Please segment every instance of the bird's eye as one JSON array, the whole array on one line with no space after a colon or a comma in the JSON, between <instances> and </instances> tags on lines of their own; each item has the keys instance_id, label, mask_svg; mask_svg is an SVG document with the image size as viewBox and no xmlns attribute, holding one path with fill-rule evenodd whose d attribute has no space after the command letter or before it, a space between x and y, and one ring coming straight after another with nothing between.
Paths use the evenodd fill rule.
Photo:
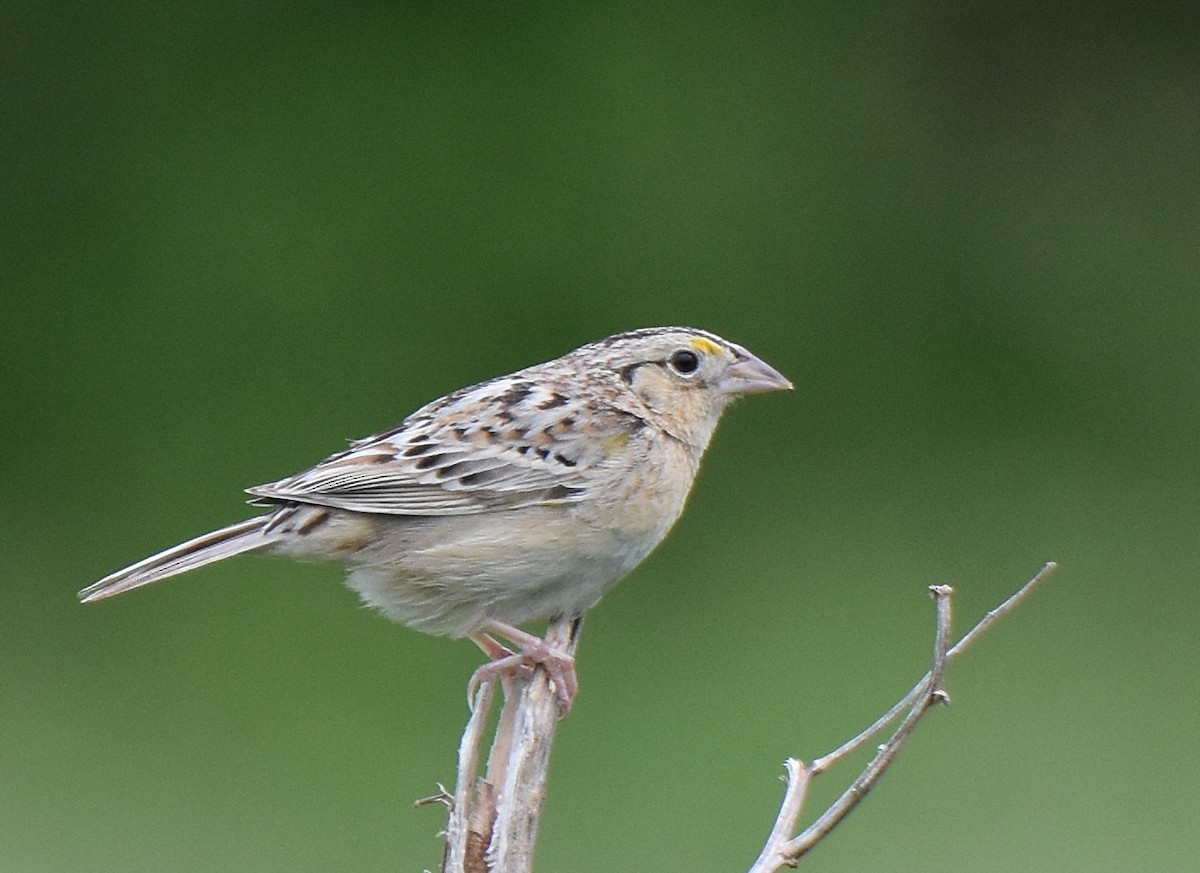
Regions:
<instances>
[{"instance_id":1,"label":"bird's eye","mask_svg":"<svg viewBox=\"0 0 1200 873\"><path fill-rule=\"evenodd\" d=\"M669 359L670 366L677 372L684 375L688 375L694 373L697 369L699 365L699 358L696 353L686 349L682 349L673 353Z\"/></svg>"}]
</instances>

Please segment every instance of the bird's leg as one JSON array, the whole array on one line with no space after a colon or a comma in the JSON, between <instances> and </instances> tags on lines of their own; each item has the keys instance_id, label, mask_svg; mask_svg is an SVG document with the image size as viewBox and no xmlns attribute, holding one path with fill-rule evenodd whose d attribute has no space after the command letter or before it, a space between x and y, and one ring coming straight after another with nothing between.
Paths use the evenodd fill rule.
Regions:
<instances>
[{"instance_id":1,"label":"bird's leg","mask_svg":"<svg viewBox=\"0 0 1200 873\"><path fill-rule=\"evenodd\" d=\"M491 660L496 661L512 656L514 652L502 644L489 634L480 632L469 637Z\"/></svg>"},{"instance_id":2,"label":"bird's leg","mask_svg":"<svg viewBox=\"0 0 1200 873\"><path fill-rule=\"evenodd\" d=\"M484 652L493 664L501 662L508 664L519 656L488 633L479 632L468 637ZM468 706L474 711L476 692L483 682L495 678L497 674L480 675L481 667L469 680L467 688ZM533 668L528 665L517 665L500 678L513 678L519 674L525 679L532 678ZM509 689L505 687L505 697L509 696Z\"/></svg>"},{"instance_id":3,"label":"bird's leg","mask_svg":"<svg viewBox=\"0 0 1200 873\"><path fill-rule=\"evenodd\" d=\"M486 632L475 634L470 637L492 660L475 671L468 685L468 696L473 697L474 690L480 683L500 677L517 675L526 676L533 667L541 666L554 684L555 693L559 703L561 718L568 713L579 688L573 657L560 651L539 637L498 621L489 621ZM514 653L497 641L491 634L496 633L515 644L520 650Z\"/></svg>"}]
</instances>

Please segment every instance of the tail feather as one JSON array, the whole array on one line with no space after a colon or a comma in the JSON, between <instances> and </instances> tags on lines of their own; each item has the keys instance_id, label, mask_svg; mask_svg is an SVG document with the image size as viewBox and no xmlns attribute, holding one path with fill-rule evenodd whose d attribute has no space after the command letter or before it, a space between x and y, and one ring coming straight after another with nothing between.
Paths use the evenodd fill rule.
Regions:
<instances>
[{"instance_id":1,"label":"tail feather","mask_svg":"<svg viewBox=\"0 0 1200 873\"><path fill-rule=\"evenodd\" d=\"M280 535L267 530L271 514L251 518L182 543L109 575L78 592L79 600L85 603L103 599L240 554L261 549L276 541Z\"/></svg>"}]
</instances>

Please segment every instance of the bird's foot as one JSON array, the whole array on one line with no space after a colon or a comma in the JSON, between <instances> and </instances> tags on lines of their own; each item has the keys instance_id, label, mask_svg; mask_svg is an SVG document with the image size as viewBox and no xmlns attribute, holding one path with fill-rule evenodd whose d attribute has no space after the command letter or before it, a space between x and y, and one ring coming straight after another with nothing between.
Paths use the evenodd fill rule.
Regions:
<instances>
[{"instance_id":1,"label":"bird's foot","mask_svg":"<svg viewBox=\"0 0 1200 873\"><path fill-rule=\"evenodd\" d=\"M514 653L488 633L475 634L471 638L492 660L477 669L468 683L468 700L473 700L478 687L485 682L507 677L531 678L536 668L542 668L552 683L559 706L561 719L568 714L578 691L578 681L573 657L557 649L541 638L512 626L497 622L490 622L487 629L506 638L519 648Z\"/></svg>"}]
</instances>

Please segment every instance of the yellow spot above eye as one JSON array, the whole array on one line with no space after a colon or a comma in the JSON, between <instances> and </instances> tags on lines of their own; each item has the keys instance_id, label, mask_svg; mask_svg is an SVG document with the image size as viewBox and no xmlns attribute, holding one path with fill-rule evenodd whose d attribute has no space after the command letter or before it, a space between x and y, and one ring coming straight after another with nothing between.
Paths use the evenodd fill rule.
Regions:
<instances>
[{"instance_id":1,"label":"yellow spot above eye","mask_svg":"<svg viewBox=\"0 0 1200 873\"><path fill-rule=\"evenodd\" d=\"M689 344L694 348L706 354L715 355L719 354L720 348L717 344L704 337L695 336L690 339Z\"/></svg>"}]
</instances>

